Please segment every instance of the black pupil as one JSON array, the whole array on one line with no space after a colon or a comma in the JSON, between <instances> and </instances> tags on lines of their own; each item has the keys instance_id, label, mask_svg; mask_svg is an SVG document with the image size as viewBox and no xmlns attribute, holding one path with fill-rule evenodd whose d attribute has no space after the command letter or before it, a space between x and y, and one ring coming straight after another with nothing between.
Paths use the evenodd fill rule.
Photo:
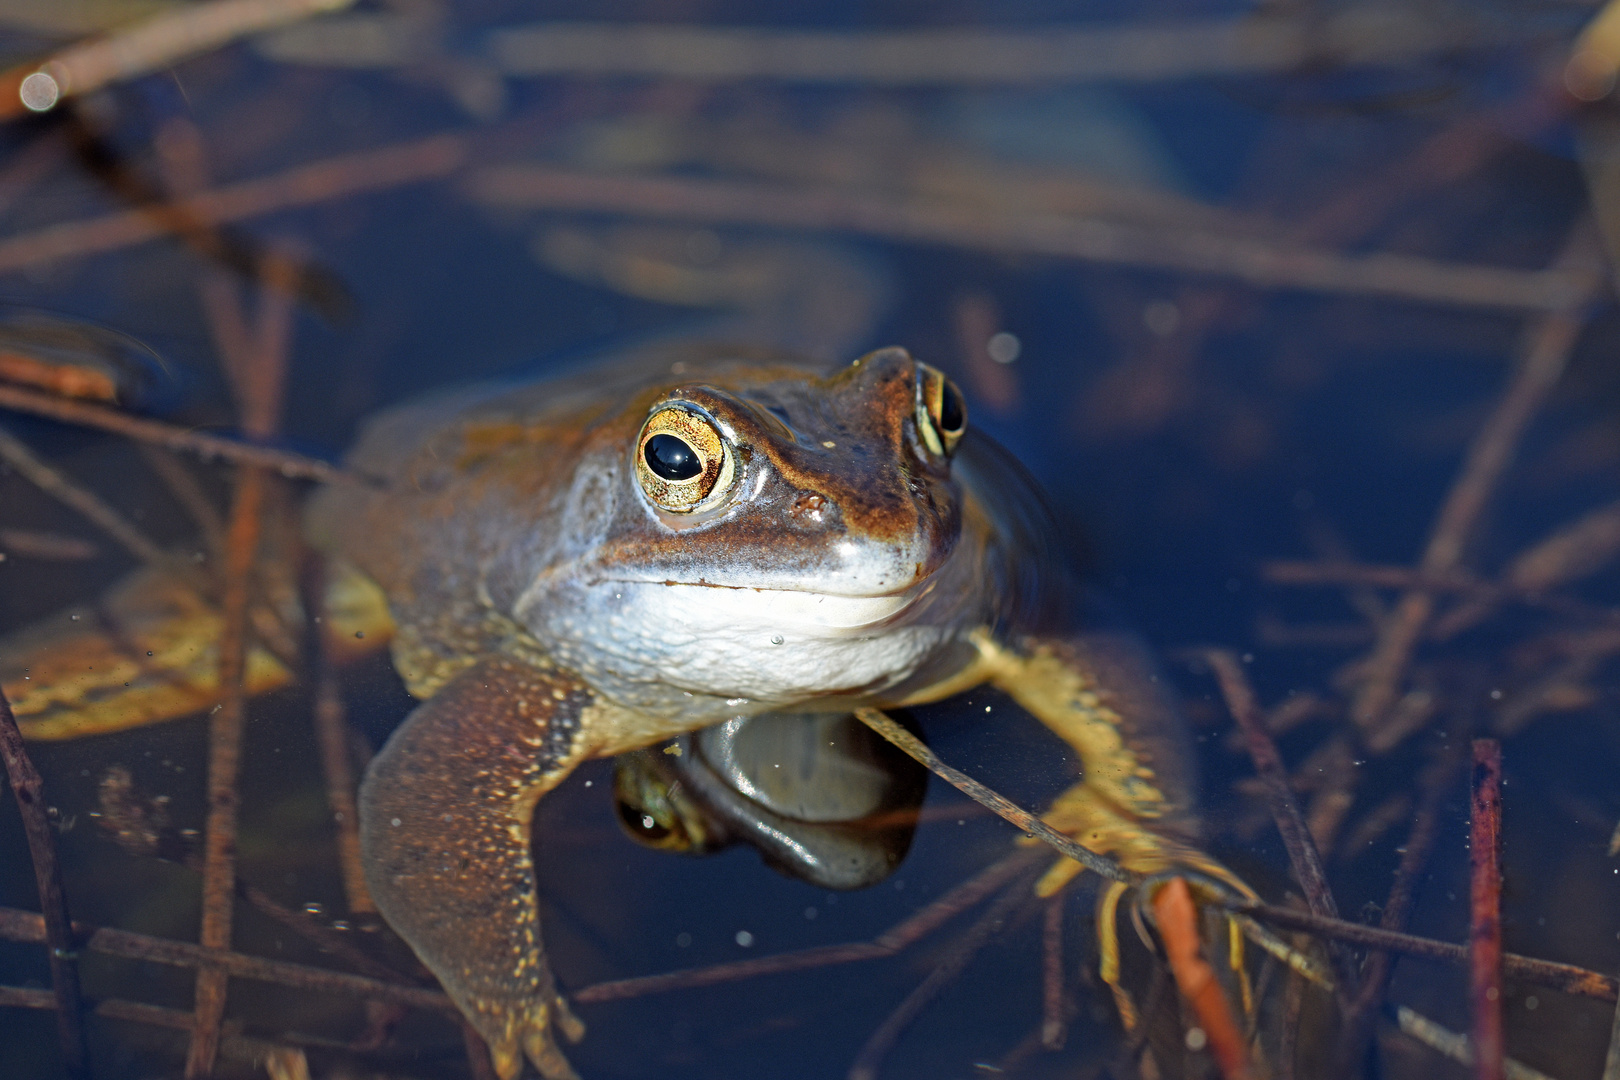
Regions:
<instances>
[{"instance_id":1,"label":"black pupil","mask_svg":"<svg viewBox=\"0 0 1620 1080\"><path fill-rule=\"evenodd\" d=\"M650 840L660 840L670 835L670 830L660 824L649 814L639 808L621 801L617 806L621 817L633 833Z\"/></svg>"},{"instance_id":2,"label":"black pupil","mask_svg":"<svg viewBox=\"0 0 1620 1080\"><path fill-rule=\"evenodd\" d=\"M702 473L702 463L693 448L683 440L675 436L661 433L654 436L645 443L644 456L649 467L657 476L670 481L688 480Z\"/></svg>"},{"instance_id":3,"label":"black pupil","mask_svg":"<svg viewBox=\"0 0 1620 1080\"><path fill-rule=\"evenodd\" d=\"M942 431L952 433L960 431L965 423L964 407L959 391L947 380L942 386L939 421L939 426Z\"/></svg>"}]
</instances>

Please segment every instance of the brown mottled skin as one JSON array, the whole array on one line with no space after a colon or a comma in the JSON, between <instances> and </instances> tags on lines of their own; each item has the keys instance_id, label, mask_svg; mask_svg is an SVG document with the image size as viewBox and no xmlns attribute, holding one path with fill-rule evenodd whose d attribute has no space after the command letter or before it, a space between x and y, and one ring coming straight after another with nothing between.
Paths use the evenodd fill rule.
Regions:
<instances>
[{"instance_id":1,"label":"brown mottled skin","mask_svg":"<svg viewBox=\"0 0 1620 1080\"><path fill-rule=\"evenodd\" d=\"M1129 686L1141 661L1113 639L1032 637L1031 613L1055 583L1044 577L1044 519L1027 498L1024 477L991 444L947 430L940 376L898 349L878 351L831 375L776 357L665 352L567 379L473 392L389 413L367 429L351 464L378 482L327 490L311 509L311 535L382 585L396 620L395 663L422 703L372 762L362 790L362 837L368 880L379 907L489 1041L501 1076L516 1077L525 1056L550 1080L573 1076L551 1033L582 1034L557 992L542 951L530 858L530 818L537 800L582 760L635 749L739 715L921 703L989 682L1007 692L1075 748L1086 775L1050 811L1057 825L1142 874L1182 865L1225 876L1187 837L1191 776L1164 700L1105 687L1116 674ZM729 474L707 459L702 484L730 476L691 514L661 509L662 481L637 481L644 423L670 407L713 427L733 455ZM1057 865L1043 887L1055 889L1077 868Z\"/></svg>"}]
</instances>

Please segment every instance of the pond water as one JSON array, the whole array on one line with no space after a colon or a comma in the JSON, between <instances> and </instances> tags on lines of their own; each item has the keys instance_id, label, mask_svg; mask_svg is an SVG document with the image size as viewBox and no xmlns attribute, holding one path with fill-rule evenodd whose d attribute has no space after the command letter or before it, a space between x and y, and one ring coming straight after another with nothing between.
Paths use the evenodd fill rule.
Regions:
<instances>
[{"instance_id":1,"label":"pond water","mask_svg":"<svg viewBox=\"0 0 1620 1080\"><path fill-rule=\"evenodd\" d=\"M1199 766L1203 844L1271 903L1301 903L1284 846L1205 656L1211 646L1237 654L1270 720L1344 919L1376 924L1424 807L1435 828L1405 930L1458 943L1469 936L1469 740L1498 738L1503 760L1502 920L1505 949L1613 974L1620 969L1616 656L1620 654L1620 338L1607 261L1620 247L1620 122L1600 41L1568 67L1594 4L1147 4L531 5L378 0L196 55L0 127L0 331L0 352L48 353L30 319L98 328L64 351L144 382L119 409L198 433L257 432L274 447L336 462L367 414L440 388L587 367L613 351L663 340L745 342L837 362L899 344L957 381L973 418L1040 481L1073 567L1154 652L1182 704ZM1145 1058L1096 973L1095 881L1083 877L1047 910L1020 877L894 955L577 1006L590 1032L568 1055L583 1077L897 1077L1218 1076L1209 1054L1179 1049L1182 1018L1125 918L1126 987L1163 1005ZM590 762L542 802L536 821L546 944L563 990L877 937L1006 856L1018 832L934 778L910 853L889 879L839 894L775 873L745 846L690 859L637 846L619 827L610 762ZM74 918L162 938L197 941L202 878L185 860L206 817L207 710L163 723L28 744L45 782ZM413 979L415 961L374 915L349 910L306 674L247 703L237 870L243 884ZM263 1075L268 1048L303 1048L313 1077L477 1076L450 1018L239 977L229 982L221 1076ZM207 531L230 513L233 469L0 404L0 427L204 578L222 571ZM1396 1029L1397 1006L1461 1033L1472 1024L1465 967L1400 959L1364 1063L1345 1064L1329 999L1265 975L1258 1035L1264 1076L1463 1076L1467 1069ZM0 636L97 599L141 565L123 542L43 489L10 459L0 465ZM1063 746L1001 694L980 690L911 716L941 758L1036 810L1073 780ZM1614 1006L1508 977L1500 994L1509 1056L1560 1080L1602 1075ZM63 6L0 0L0 55L31 64L67 41L181 9L133 0ZM95 1077L179 1076L185 1032L94 1015L87 1026ZM336 669L355 754L371 753L413 705L386 658L371 653ZM190 1009L192 969L86 952L87 997ZM0 1076L65 1077L49 1010L0 1007ZM237 901L233 948L251 955L355 972L247 899ZM121 845L107 830L109 769L130 777L135 807L166 799L158 855ZM271 482L259 588L273 592L309 482ZM9 797L0 812L0 905L39 910L24 834ZM234 348L251 374L285 355L284 405L244 420L221 358ZM49 988L41 946L0 941L0 988ZM1042 1046L1042 1018L1060 1020L1062 1046Z\"/></svg>"}]
</instances>

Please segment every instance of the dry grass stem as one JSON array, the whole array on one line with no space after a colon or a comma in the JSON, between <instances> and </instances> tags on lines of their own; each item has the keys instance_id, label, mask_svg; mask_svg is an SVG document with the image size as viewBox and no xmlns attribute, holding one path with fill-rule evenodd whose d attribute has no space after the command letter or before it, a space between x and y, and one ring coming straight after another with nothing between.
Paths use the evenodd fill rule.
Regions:
<instances>
[{"instance_id":1,"label":"dry grass stem","mask_svg":"<svg viewBox=\"0 0 1620 1080\"><path fill-rule=\"evenodd\" d=\"M1402 1005L1396 1009L1397 1026L1401 1033L1414 1039L1461 1065L1474 1066L1476 1061L1469 1036L1454 1032ZM1502 1061L1504 1077L1508 1080L1553 1080L1548 1075L1508 1057Z\"/></svg>"},{"instance_id":2,"label":"dry grass stem","mask_svg":"<svg viewBox=\"0 0 1620 1080\"><path fill-rule=\"evenodd\" d=\"M0 458L43 492L82 515L101 529L139 560L150 565L166 566L169 561L163 550L132 523L98 496L41 459L26 445L5 429L0 428Z\"/></svg>"},{"instance_id":3,"label":"dry grass stem","mask_svg":"<svg viewBox=\"0 0 1620 1080\"><path fill-rule=\"evenodd\" d=\"M1519 367L1483 428L1469 447L1462 466L1438 512L1419 567L1426 576L1446 576L1459 569L1468 543L1527 427L1563 373L1587 317L1586 307L1605 283L1589 224L1583 220L1572 232L1557 266L1584 283L1569 298L1569 303L1539 318L1528 331ZM1434 612L1435 596L1426 590L1407 591L1380 628L1378 640L1358 671L1359 682L1351 704L1351 717L1371 743L1388 743L1378 732L1400 694L1409 661Z\"/></svg>"},{"instance_id":4,"label":"dry grass stem","mask_svg":"<svg viewBox=\"0 0 1620 1080\"><path fill-rule=\"evenodd\" d=\"M1232 909L1274 926L1305 931L1322 938L1460 966L1470 964L1469 947L1346 921L1321 918L1310 913L1273 905L1234 904ZM1506 976L1573 995L1615 1002L1619 979L1573 965L1503 953L1503 972Z\"/></svg>"},{"instance_id":5,"label":"dry grass stem","mask_svg":"<svg viewBox=\"0 0 1620 1080\"><path fill-rule=\"evenodd\" d=\"M1439 834L1441 802L1460 768L1460 757L1452 754L1441 757L1424 770L1418 781L1422 794L1380 919L1379 928L1394 932L1404 932L1415 901L1416 889L1434 849ZM1394 957L1388 952L1376 949L1365 958L1361 990L1347 1007L1341 1028L1339 1061L1345 1077L1358 1076L1394 971Z\"/></svg>"},{"instance_id":6,"label":"dry grass stem","mask_svg":"<svg viewBox=\"0 0 1620 1080\"><path fill-rule=\"evenodd\" d=\"M1500 846L1501 842L1501 746L1492 738L1473 741L1473 776L1470 827L1471 900L1470 967L1473 1026L1474 1070L1477 1080L1503 1080L1503 1054L1501 904Z\"/></svg>"},{"instance_id":7,"label":"dry grass stem","mask_svg":"<svg viewBox=\"0 0 1620 1080\"><path fill-rule=\"evenodd\" d=\"M57 1015L58 1039L64 1067L71 1077L88 1077L88 1050L83 1027L77 961L79 951L67 906L55 841L43 790L43 781L27 753L9 702L0 692L0 759L22 818L42 911L39 919L42 936L49 949L49 963L53 986L51 1000Z\"/></svg>"},{"instance_id":8,"label":"dry grass stem","mask_svg":"<svg viewBox=\"0 0 1620 1080\"><path fill-rule=\"evenodd\" d=\"M1065 996L1063 952L1063 924L1065 893L1061 892L1048 898L1045 904L1043 923L1043 957L1042 974L1043 1006L1040 1030L1040 1045L1050 1051L1061 1050L1066 1040L1068 1021L1068 1008Z\"/></svg>"},{"instance_id":9,"label":"dry grass stem","mask_svg":"<svg viewBox=\"0 0 1620 1080\"><path fill-rule=\"evenodd\" d=\"M66 98L87 94L111 84L159 71L188 57L219 48L234 40L313 15L348 6L354 0L214 0L163 13L103 38L96 38L65 48L39 63L30 63L0 74L0 120L47 111Z\"/></svg>"},{"instance_id":10,"label":"dry grass stem","mask_svg":"<svg viewBox=\"0 0 1620 1080\"><path fill-rule=\"evenodd\" d=\"M905 1031L937 997L946 988L958 978L971 960L1002 928L1006 921L1020 905L1033 902L1027 874L1015 879L980 918L950 944L944 955L919 985L883 1020L858 1053L847 1074L849 1080L875 1080L883 1062Z\"/></svg>"},{"instance_id":11,"label":"dry grass stem","mask_svg":"<svg viewBox=\"0 0 1620 1080\"><path fill-rule=\"evenodd\" d=\"M1327 881L1320 854L1294 797L1285 764L1266 729L1263 715L1239 659L1228 650L1210 649L1203 656L1215 674L1228 708L1242 733L1257 773L1264 783L1274 819L1288 853L1294 874L1304 893L1307 904L1314 914L1331 919L1338 918L1338 909ZM1353 986L1353 967L1343 953L1334 955L1342 985Z\"/></svg>"},{"instance_id":12,"label":"dry grass stem","mask_svg":"<svg viewBox=\"0 0 1620 1080\"><path fill-rule=\"evenodd\" d=\"M109 252L174 234L179 221L193 226L214 225L260 216L276 211L443 177L461 167L467 152L467 141L458 136L442 135L408 143L338 156L269 176L207 191L166 204L163 214L142 208L49 227L0 241L0 273L64 259Z\"/></svg>"},{"instance_id":13,"label":"dry grass stem","mask_svg":"<svg viewBox=\"0 0 1620 1080\"><path fill-rule=\"evenodd\" d=\"M104 406L61 398L20 387L0 385L0 408L58 420L63 423L102 430L175 451L188 453L205 460L218 460L241 466L258 466L288 479L333 483L354 479L339 467L305 455L244 442L124 413Z\"/></svg>"},{"instance_id":14,"label":"dry grass stem","mask_svg":"<svg viewBox=\"0 0 1620 1080\"><path fill-rule=\"evenodd\" d=\"M1036 85L1102 81L1156 81L1283 71L1327 62L1337 67L1371 63L1410 62L1435 50L1478 45L1490 35L1466 18L1450 22L1380 13L1387 24L1373 24L1366 15L1349 10L1336 17L1312 19L1287 15L1157 21L1152 25L1048 26L1037 32L952 28L876 31L816 31L643 24L597 25L559 22L500 30L492 41L496 61L507 74L530 76L618 76L701 81L760 80L888 86Z\"/></svg>"},{"instance_id":15,"label":"dry grass stem","mask_svg":"<svg viewBox=\"0 0 1620 1080\"><path fill-rule=\"evenodd\" d=\"M1131 874L1113 860L1083 847L1025 810L963 773L945 764L923 742L878 710L858 707L854 712L857 718L904 752L980 804L1057 851L1110 880L1131 881Z\"/></svg>"},{"instance_id":16,"label":"dry grass stem","mask_svg":"<svg viewBox=\"0 0 1620 1080\"><path fill-rule=\"evenodd\" d=\"M1153 893L1152 906L1156 925L1165 950L1166 960L1180 991L1205 1035L1209 1049L1226 1080L1251 1080L1254 1074L1244 1036L1212 967L1204 956L1197 909L1185 878L1172 877Z\"/></svg>"},{"instance_id":17,"label":"dry grass stem","mask_svg":"<svg viewBox=\"0 0 1620 1080\"><path fill-rule=\"evenodd\" d=\"M705 223L848 232L892 240L1011 254L1034 255L1226 278L1259 288L1370 296L1499 310L1567 310L1588 296L1586 279L1559 269L1528 271L1444 262L1392 253L1349 255L1268 241L1248 234L1229 235L1046 213L1011 214L971 204L910 200L830 189L801 189L760 183L576 172L544 165L508 165L477 171L469 180L469 193L478 201L498 206L542 210L627 214ZM9 264L6 244L0 244L0 270Z\"/></svg>"},{"instance_id":18,"label":"dry grass stem","mask_svg":"<svg viewBox=\"0 0 1620 1080\"><path fill-rule=\"evenodd\" d=\"M661 974L609 981L586 987L570 995L574 1003L587 1004L611 1001L817 967L891 956L930 934L957 915L975 905L1033 865L1038 856L1038 849L1018 849L868 942L858 942L818 947L767 957Z\"/></svg>"}]
</instances>

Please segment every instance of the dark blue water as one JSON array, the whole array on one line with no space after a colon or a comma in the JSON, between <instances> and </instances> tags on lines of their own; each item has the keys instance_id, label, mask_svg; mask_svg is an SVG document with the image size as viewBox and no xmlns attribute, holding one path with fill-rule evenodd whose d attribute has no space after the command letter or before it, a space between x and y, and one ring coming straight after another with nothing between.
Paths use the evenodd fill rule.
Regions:
<instances>
[{"instance_id":1,"label":"dark blue water","mask_svg":"<svg viewBox=\"0 0 1620 1080\"><path fill-rule=\"evenodd\" d=\"M1377 619L1345 589L1272 584L1265 564L1287 558L1414 567L1467 450L1509 383L1534 314L1507 307L1281 287L964 242L912 242L848 229L684 221L647 207L588 213L489 204L473 191L477 169L505 164L765 185L978 210L986 219L1083 213L1181 235L1195 234L1530 271L1549 266L1594 205L1601 226L1614 104L1562 98L1556 72L1591 8L1500 4L1413 16L1452 26L1450 43L1388 64L1316 57L1291 70L990 88L503 75L490 59L489 34L541 16L517 5L367 6L359 14L409 27L419 44L346 67L286 46L238 45L98 95L78 109L0 128L0 238L126 210L133 190L161 188L160 132L192 124L220 185L445 131L473 139L470 164L448 176L280 210L228 225L245 251L291 243L318 282L294 314L282 444L334 460L373 410L441 387L571 368L602 352L664 336L745 335L847 358L898 343L957 379L977 425L1011 449L1044 486L1069 559L1159 654L1185 705L1201 769L1208 844L1273 901L1298 891L1211 680L1187 650L1217 644L1240 652L1265 705L1313 693L1325 706L1280 739L1291 767L1346 738L1356 777L1326 860L1342 913L1375 921L1408 828L1416 774L1442 748L1494 730L1506 701L1557 674L1562 702L1506 735L1506 947L1611 973L1620 963L1616 862L1606 851L1619 811L1612 630L1620 576L1606 557L1541 608L1514 602L1455 638L1421 642L1404 686L1436 695L1434 718L1393 750L1373 752L1344 717L1353 660L1369 648ZM874 936L1004 854L1015 833L936 781L911 856L888 883L837 897L772 872L746 849L692 861L637 848L619 832L607 794L611 768L595 762L544 802L537 821L548 947L564 988ZM570 1057L589 1077L842 1077L873 1032L983 912L976 907L900 957L582 1008L591 1033ZM1116 1013L1096 977L1089 882L1064 898L1064 981L1073 1024L1063 1051L1041 1050L1041 907L1026 902L910 1027L880 1067L883 1077L1131 1075ZM96 828L97 780L122 764L182 829L202 827L205 727L195 719L35 748L53 804L76 918L194 940L198 877L182 866L124 853ZM0 271L0 300L108 325L147 343L173 367L165 419L229 432L235 415L199 295L205 278L245 287L226 259L162 238ZM1468 539L1461 568L1486 580L1556 527L1616 499L1617 319L1600 289L1558 384L1532 419ZM240 875L286 905L348 923L303 688L293 687L249 707ZM1254 14L1225 4L921 4L552 6L545 18L817 29L1159 25ZM0 527L89 539L101 554L71 563L12 553L0 565L0 633L94 598L137 564L87 523L0 465ZM1068 783L1060 745L1010 705L985 693L917 717L940 755L1036 807ZM4 426L169 546L195 550L196 528L121 439L5 412ZM1509 1053L1560 1078L1598 1074L1611 1007L1510 981L1505 996ZM315 1075L467 1076L460 1034L443 1019L410 1015L382 1051L311 1048ZM252 1035L353 1040L366 1022L358 1005L236 979L229 1014ZM1448 788L1411 928L1458 942L1467 934L1466 788ZM92 1020L97 1077L179 1076L185 1039L160 1029ZM87 993L187 1009L189 973L94 956L84 961ZM352 724L375 747L411 705L386 663L374 659L344 673ZM1460 972L1406 960L1389 997L1457 1030L1468 1028L1466 984ZM60 1077L48 1013L0 1009L0 1075ZM0 811L0 904L37 908L21 830L8 802ZM1414 1077L1459 1068L1384 1027L1365 1075ZM334 964L255 911L238 911L237 947L262 956ZM0 985L47 986L40 948L0 943ZM0 47L19 59L74 28L16 24L0 9ZM1302 1062L1322 1060L1335 1038L1307 1009ZM376 927L345 931L396 965L409 956ZM1363 209L1318 235L1315 214L1359 193ZM991 332L1016 336L1017 359L1001 365L984 352ZM200 482L223 508L230 473L208 466ZM675 270L651 283L627 270L640 258ZM1128 926L1124 935L1144 994L1149 968ZM1276 981L1261 1041L1281 1027ZM1165 1075L1215 1075L1196 1056Z\"/></svg>"}]
</instances>

